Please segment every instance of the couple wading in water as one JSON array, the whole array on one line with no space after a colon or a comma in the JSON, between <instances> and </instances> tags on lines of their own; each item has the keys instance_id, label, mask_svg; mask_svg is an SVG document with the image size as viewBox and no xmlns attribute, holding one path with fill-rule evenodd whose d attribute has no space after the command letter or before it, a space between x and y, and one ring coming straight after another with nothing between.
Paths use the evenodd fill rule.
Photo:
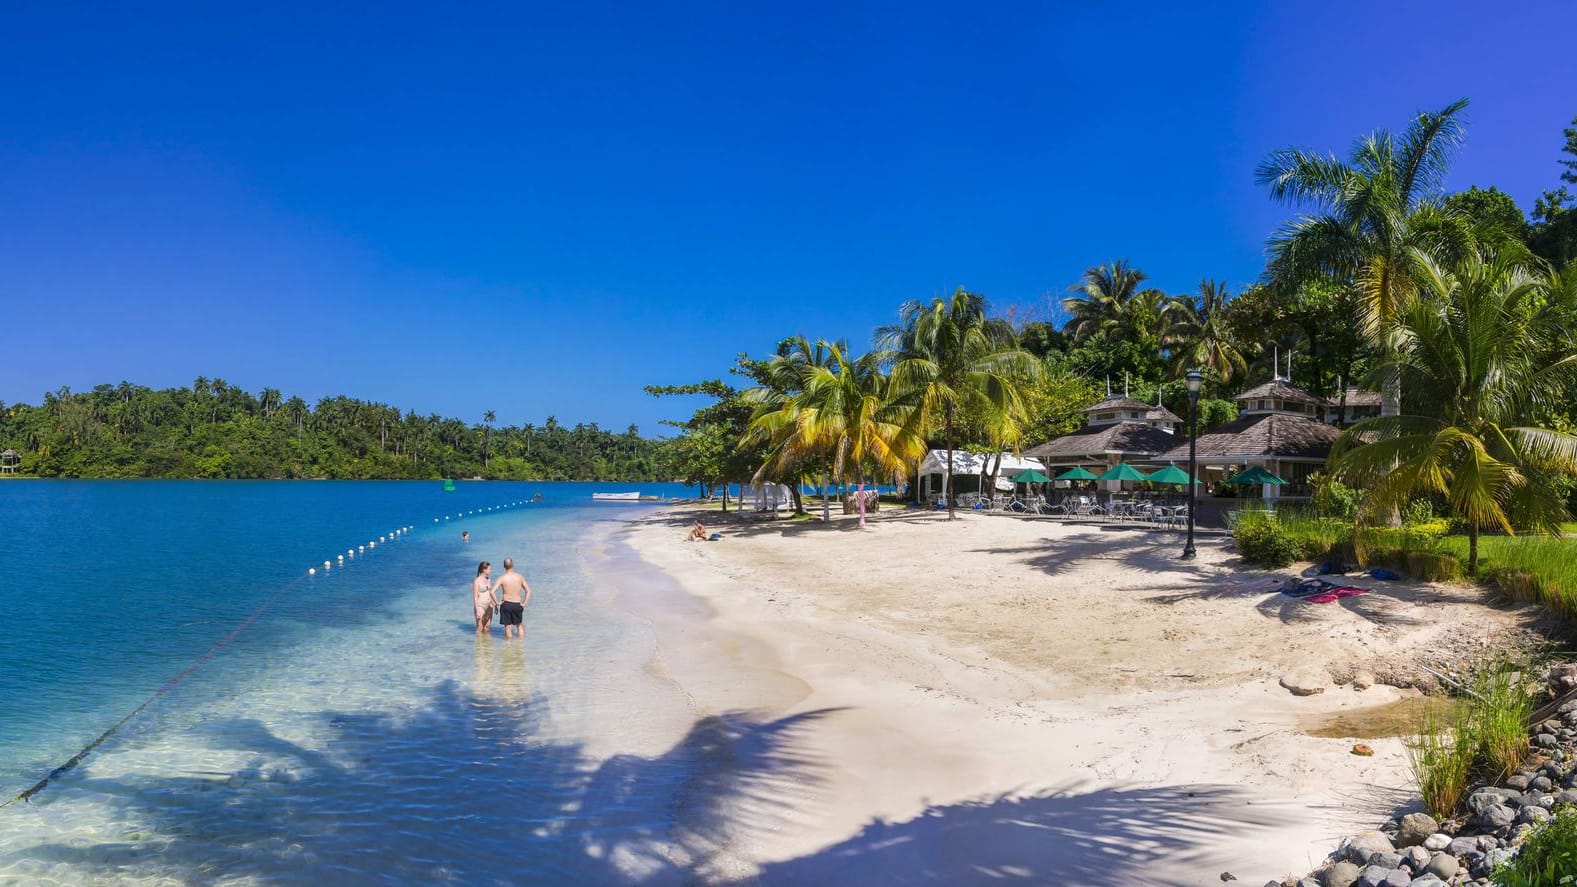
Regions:
<instances>
[{"instance_id":1,"label":"couple wading in water","mask_svg":"<svg viewBox=\"0 0 1577 887\"><path fill-rule=\"evenodd\" d=\"M517 636L523 638L523 611L531 596L530 586L521 574L514 571L514 564L512 558L505 558L503 562L504 572L495 585L491 579L491 564L486 561L480 562L472 588L476 630L479 635L488 632L495 605L499 613L501 623L504 627L506 639Z\"/></svg>"}]
</instances>

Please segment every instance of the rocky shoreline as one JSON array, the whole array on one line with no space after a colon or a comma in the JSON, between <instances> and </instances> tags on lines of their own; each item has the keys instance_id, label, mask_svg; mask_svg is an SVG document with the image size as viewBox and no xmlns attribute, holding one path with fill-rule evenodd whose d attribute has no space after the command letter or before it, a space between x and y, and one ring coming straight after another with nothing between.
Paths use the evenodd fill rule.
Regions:
<instances>
[{"instance_id":1,"label":"rocky shoreline","mask_svg":"<svg viewBox=\"0 0 1577 887\"><path fill-rule=\"evenodd\" d=\"M1318 869L1306 876L1267 882L1266 887L1463 887L1467 885L1493 886L1493 871L1516 855L1529 831L1552 818L1557 808L1577 804L1577 702L1576 698L1559 706L1551 717L1536 724L1530 732L1531 749L1522 769L1496 784L1479 786L1467 794L1461 813L1455 818L1439 822L1425 813L1413 812L1387 820L1378 829L1346 838ZM1577 687L1577 665L1561 665L1551 669L1549 687L1556 697ZM1234 880L1228 872L1221 879Z\"/></svg>"}]
</instances>

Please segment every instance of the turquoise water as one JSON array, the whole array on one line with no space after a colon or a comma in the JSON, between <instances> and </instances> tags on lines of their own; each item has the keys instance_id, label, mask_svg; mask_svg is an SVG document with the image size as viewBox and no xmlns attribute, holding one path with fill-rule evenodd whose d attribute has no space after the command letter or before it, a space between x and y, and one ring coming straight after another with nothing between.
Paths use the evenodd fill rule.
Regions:
<instances>
[{"instance_id":1,"label":"turquoise water","mask_svg":"<svg viewBox=\"0 0 1577 887\"><path fill-rule=\"evenodd\" d=\"M619 595L676 593L647 578L616 538L617 527L644 507L591 503L592 489L685 495L678 485L460 483L448 494L435 482L0 482L0 613L0 790L6 799L27 788L146 701L148 706L30 800L0 809L0 882L166 881L403 883L636 882L703 880L726 854L718 805L703 789L710 781L758 778L768 763L744 752L716 755L742 740L768 758L780 726L691 711L682 690L651 670L652 631L619 606ZM497 563L514 555L535 588L525 644L473 634L468 589L479 558ZM339 554L385 539L339 566Z\"/></svg>"}]
</instances>

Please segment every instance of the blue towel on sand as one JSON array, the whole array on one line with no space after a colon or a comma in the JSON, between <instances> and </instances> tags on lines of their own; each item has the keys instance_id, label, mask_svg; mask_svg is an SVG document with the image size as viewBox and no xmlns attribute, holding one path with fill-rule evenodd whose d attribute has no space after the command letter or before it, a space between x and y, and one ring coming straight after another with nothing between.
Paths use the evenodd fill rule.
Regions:
<instances>
[{"instance_id":1,"label":"blue towel on sand","mask_svg":"<svg viewBox=\"0 0 1577 887\"><path fill-rule=\"evenodd\" d=\"M1367 574L1373 578L1388 581L1397 580L1401 578L1399 574L1391 570L1383 568L1373 568L1367 571Z\"/></svg>"}]
</instances>

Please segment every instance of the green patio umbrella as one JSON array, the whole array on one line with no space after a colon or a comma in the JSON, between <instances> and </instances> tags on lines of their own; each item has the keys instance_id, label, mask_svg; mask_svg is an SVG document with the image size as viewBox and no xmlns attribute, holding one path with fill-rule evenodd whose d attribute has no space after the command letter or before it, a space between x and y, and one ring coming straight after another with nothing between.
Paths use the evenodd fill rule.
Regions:
<instances>
[{"instance_id":1,"label":"green patio umbrella","mask_svg":"<svg viewBox=\"0 0 1577 887\"><path fill-rule=\"evenodd\" d=\"M1188 472L1175 465L1169 465L1164 468L1149 475L1147 479L1156 483L1183 485L1187 485L1189 481ZM1195 477L1196 485L1202 482Z\"/></svg>"},{"instance_id":2,"label":"green patio umbrella","mask_svg":"<svg viewBox=\"0 0 1577 887\"><path fill-rule=\"evenodd\" d=\"M1027 469L1012 477L1011 480L1015 483L1043 483L1048 482L1052 479L1034 469Z\"/></svg>"},{"instance_id":3,"label":"green patio umbrella","mask_svg":"<svg viewBox=\"0 0 1577 887\"><path fill-rule=\"evenodd\" d=\"M1081 467L1075 467L1057 476L1056 480L1096 480L1096 475Z\"/></svg>"},{"instance_id":4,"label":"green patio umbrella","mask_svg":"<svg viewBox=\"0 0 1577 887\"><path fill-rule=\"evenodd\" d=\"M1242 472L1226 480L1225 483L1235 485L1255 485L1264 484L1281 485L1287 482L1260 466L1255 465L1249 467Z\"/></svg>"},{"instance_id":5,"label":"green patio umbrella","mask_svg":"<svg viewBox=\"0 0 1577 887\"><path fill-rule=\"evenodd\" d=\"M1146 480L1148 476L1125 462L1120 462L1094 479L1102 481L1137 481Z\"/></svg>"}]
</instances>

